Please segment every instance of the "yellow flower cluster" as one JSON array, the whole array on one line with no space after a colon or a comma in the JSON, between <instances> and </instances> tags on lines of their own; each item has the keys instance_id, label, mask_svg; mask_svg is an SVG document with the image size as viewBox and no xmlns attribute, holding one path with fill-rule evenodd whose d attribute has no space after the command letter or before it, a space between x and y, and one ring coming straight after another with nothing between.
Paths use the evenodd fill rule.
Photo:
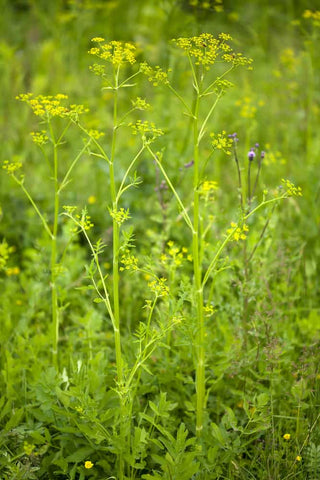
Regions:
<instances>
[{"instance_id":1,"label":"yellow flower cluster","mask_svg":"<svg viewBox=\"0 0 320 480\"><path fill-rule=\"evenodd\" d=\"M239 225L231 221L231 228L228 229L227 232L230 236L231 234L231 239L235 241L244 240L247 238L247 233L249 230L248 226L245 224L238 226Z\"/></svg>"},{"instance_id":2,"label":"yellow flower cluster","mask_svg":"<svg viewBox=\"0 0 320 480\"><path fill-rule=\"evenodd\" d=\"M9 259L10 253L14 252L15 248L14 247L10 247L6 241L7 240L2 240L2 241L0 244L0 271L4 269L5 269L6 264L8 259Z\"/></svg>"},{"instance_id":3,"label":"yellow flower cluster","mask_svg":"<svg viewBox=\"0 0 320 480\"><path fill-rule=\"evenodd\" d=\"M94 64L89 66L89 70L92 71L95 75L100 76L104 76L106 72L106 69L104 65L99 65L101 64L94 63Z\"/></svg>"},{"instance_id":4,"label":"yellow flower cluster","mask_svg":"<svg viewBox=\"0 0 320 480\"><path fill-rule=\"evenodd\" d=\"M148 283L148 285L152 292L158 297L164 297L168 295L169 293L169 289L167 285L164 283L168 280L162 277L158 279Z\"/></svg>"},{"instance_id":5,"label":"yellow flower cluster","mask_svg":"<svg viewBox=\"0 0 320 480\"><path fill-rule=\"evenodd\" d=\"M102 132L95 129L91 129L88 131L88 135L92 138L97 140L105 135L106 134Z\"/></svg>"},{"instance_id":6,"label":"yellow flower cluster","mask_svg":"<svg viewBox=\"0 0 320 480\"><path fill-rule=\"evenodd\" d=\"M108 43L102 43L106 41L101 37L96 37L91 40L98 45L93 47L89 50L89 54L96 56L101 59L111 62L114 66L120 66L126 63L134 64L136 62L135 55L136 48L134 44L126 42L116 41L112 41Z\"/></svg>"},{"instance_id":7,"label":"yellow flower cluster","mask_svg":"<svg viewBox=\"0 0 320 480\"><path fill-rule=\"evenodd\" d=\"M159 83L169 84L168 75L168 73L162 70L160 66L152 67L145 62L144 62L140 64L140 72L146 75L147 76L149 81L153 83L153 86L158 86ZM170 68L168 71L171 72Z\"/></svg>"},{"instance_id":8,"label":"yellow flower cluster","mask_svg":"<svg viewBox=\"0 0 320 480\"><path fill-rule=\"evenodd\" d=\"M205 316L209 317L213 315L216 311L212 305L210 304L206 305L203 308Z\"/></svg>"},{"instance_id":9,"label":"yellow flower cluster","mask_svg":"<svg viewBox=\"0 0 320 480\"><path fill-rule=\"evenodd\" d=\"M35 445L33 444L31 444L26 441L24 441L24 445L23 448L26 455L30 456L35 448Z\"/></svg>"},{"instance_id":10,"label":"yellow flower cluster","mask_svg":"<svg viewBox=\"0 0 320 480\"><path fill-rule=\"evenodd\" d=\"M245 57L240 53L235 53L232 48L227 42L233 39L229 34L220 33L216 39L211 33L204 33L200 35L192 37L182 37L177 39L173 39L177 46L186 52L189 57L193 57L196 65L202 65L207 69L217 61L218 58L228 63L232 63L236 66L241 65L249 65L252 63L252 59Z\"/></svg>"},{"instance_id":11,"label":"yellow flower cluster","mask_svg":"<svg viewBox=\"0 0 320 480\"><path fill-rule=\"evenodd\" d=\"M84 411L83 407L79 406L76 406L75 409L79 414L83 414L84 412Z\"/></svg>"},{"instance_id":12,"label":"yellow flower cluster","mask_svg":"<svg viewBox=\"0 0 320 480\"><path fill-rule=\"evenodd\" d=\"M212 196L213 196L213 194L218 188L218 183L215 181L209 181L209 180L203 182L200 187L199 190L200 195L201 195L208 198Z\"/></svg>"},{"instance_id":13,"label":"yellow flower cluster","mask_svg":"<svg viewBox=\"0 0 320 480\"><path fill-rule=\"evenodd\" d=\"M286 179L282 179L282 183L283 183L286 190L287 195L291 197L292 196L302 196L302 191L301 187L296 187L290 180Z\"/></svg>"},{"instance_id":14,"label":"yellow flower cluster","mask_svg":"<svg viewBox=\"0 0 320 480\"><path fill-rule=\"evenodd\" d=\"M255 117L257 112L257 106L255 105L253 103L253 99L248 96L243 97L245 98L236 101L235 104L238 107L240 107L240 116L243 118L251 119ZM265 105L265 101L261 100L257 102L257 104L260 108L261 107Z\"/></svg>"},{"instance_id":15,"label":"yellow flower cluster","mask_svg":"<svg viewBox=\"0 0 320 480\"><path fill-rule=\"evenodd\" d=\"M212 147L215 149L222 150L228 155L232 154L231 153L231 149L233 144L233 138L229 138L226 134L226 131L222 131L222 132L217 134L213 133L209 134L212 139L212 143L211 141Z\"/></svg>"},{"instance_id":16,"label":"yellow flower cluster","mask_svg":"<svg viewBox=\"0 0 320 480\"><path fill-rule=\"evenodd\" d=\"M42 130L41 132L31 132L30 134L34 143L39 146L42 146L48 142L48 137L46 131Z\"/></svg>"},{"instance_id":17,"label":"yellow flower cluster","mask_svg":"<svg viewBox=\"0 0 320 480\"><path fill-rule=\"evenodd\" d=\"M135 109L140 110L146 110L150 108L152 106L145 101L147 100L140 98L142 97L138 97L134 100L132 100L132 104Z\"/></svg>"},{"instance_id":18,"label":"yellow flower cluster","mask_svg":"<svg viewBox=\"0 0 320 480\"><path fill-rule=\"evenodd\" d=\"M28 104L32 109L34 114L41 117L47 116L52 117L59 117L76 116L85 113L89 110L82 105L78 105L74 104L67 107L60 103L68 98L68 96L63 94L58 94L54 96L45 96L41 95L35 96L31 93L21 94L15 98Z\"/></svg>"},{"instance_id":19,"label":"yellow flower cluster","mask_svg":"<svg viewBox=\"0 0 320 480\"><path fill-rule=\"evenodd\" d=\"M121 207L119 210L111 210L110 208L109 212L111 216L116 222L119 226L120 225L125 221L130 218L132 218L130 216L129 209L125 210L125 209Z\"/></svg>"},{"instance_id":20,"label":"yellow flower cluster","mask_svg":"<svg viewBox=\"0 0 320 480\"><path fill-rule=\"evenodd\" d=\"M91 220L91 218L89 215L85 215L79 216L81 215L77 214L76 213L75 218L81 227L82 229L87 231L91 229L94 225Z\"/></svg>"},{"instance_id":21,"label":"yellow flower cluster","mask_svg":"<svg viewBox=\"0 0 320 480\"><path fill-rule=\"evenodd\" d=\"M303 14L303 18L307 19L311 19L314 25L318 27L320 27L320 12L319 10L315 11L312 11L308 9L306 10L305 10Z\"/></svg>"},{"instance_id":22,"label":"yellow flower cluster","mask_svg":"<svg viewBox=\"0 0 320 480\"><path fill-rule=\"evenodd\" d=\"M140 135L144 143L150 143L160 136L164 133L161 129L156 128L154 123L152 122L138 120L135 124L129 124L132 128L134 136L135 135Z\"/></svg>"},{"instance_id":23,"label":"yellow flower cluster","mask_svg":"<svg viewBox=\"0 0 320 480\"><path fill-rule=\"evenodd\" d=\"M267 166L271 164L279 164L283 165L287 163L286 159L285 159L280 151L274 151L274 152L269 149L271 149L271 145L267 143L265 146L267 151L267 154L264 159L264 164Z\"/></svg>"},{"instance_id":24,"label":"yellow flower cluster","mask_svg":"<svg viewBox=\"0 0 320 480\"><path fill-rule=\"evenodd\" d=\"M176 246L174 242L171 240L167 242L167 247L166 252L161 255L160 259L163 264L167 264L170 263L176 266L180 266L186 257L188 261L192 261L192 257L189 253L188 255L188 250L185 246L180 249L180 247Z\"/></svg>"},{"instance_id":25,"label":"yellow flower cluster","mask_svg":"<svg viewBox=\"0 0 320 480\"><path fill-rule=\"evenodd\" d=\"M138 259L133 255L131 255L129 250L126 250L125 254L121 256L121 263L125 266L121 267L120 266L120 271L129 270L138 270Z\"/></svg>"},{"instance_id":26,"label":"yellow flower cluster","mask_svg":"<svg viewBox=\"0 0 320 480\"><path fill-rule=\"evenodd\" d=\"M226 90L234 86L235 85L231 82L227 80L222 79L220 80L215 81L214 87L214 91L217 93L225 93Z\"/></svg>"},{"instance_id":27,"label":"yellow flower cluster","mask_svg":"<svg viewBox=\"0 0 320 480\"><path fill-rule=\"evenodd\" d=\"M222 0L194 0L189 0L189 6L199 8L205 10L213 10L218 13L220 13L224 11L223 4Z\"/></svg>"},{"instance_id":28,"label":"yellow flower cluster","mask_svg":"<svg viewBox=\"0 0 320 480\"><path fill-rule=\"evenodd\" d=\"M15 267L11 267L6 269L6 275L8 276L12 276L19 275L20 273L20 268L16 266Z\"/></svg>"},{"instance_id":29,"label":"yellow flower cluster","mask_svg":"<svg viewBox=\"0 0 320 480\"><path fill-rule=\"evenodd\" d=\"M11 161L5 160L2 167L7 173L11 175L13 174L22 167L22 163L18 161Z\"/></svg>"},{"instance_id":30,"label":"yellow flower cluster","mask_svg":"<svg viewBox=\"0 0 320 480\"><path fill-rule=\"evenodd\" d=\"M295 71L297 65L299 61L296 54L292 48L287 48L283 50L282 50L280 54L280 61L282 65L286 68L291 71Z\"/></svg>"},{"instance_id":31,"label":"yellow flower cluster","mask_svg":"<svg viewBox=\"0 0 320 480\"><path fill-rule=\"evenodd\" d=\"M68 215L72 216L72 215L77 209L77 207L75 206L63 206L63 208L67 213Z\"/></svg>"}]
</instances>

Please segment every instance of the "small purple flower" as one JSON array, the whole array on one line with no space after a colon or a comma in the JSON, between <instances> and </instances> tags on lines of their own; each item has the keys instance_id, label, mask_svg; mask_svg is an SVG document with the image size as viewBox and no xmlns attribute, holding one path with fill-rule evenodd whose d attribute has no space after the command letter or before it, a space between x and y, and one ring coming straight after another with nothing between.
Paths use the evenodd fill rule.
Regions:
<instances>
[{"instance_id":1,"label":"small purple flower","mask_svg":"<svg viewBox=\"0 0 320 480\"><path fill-rule=\"evenodd\" d=\"M255 148L259 148L259 143L256 143L255 146Z\"/></svg>"},{"instance_id":2,"label":"small purple flower","mask_svg":"<svg viewBox=\"0 0 320 480\"><path fill-rule=\"evenodd\" d=\"M255 157L256 155L254 151L254 147L253 149L252 147L248 153L248 157L249 161L252 161Z\"/></svg>"},{"instance_id":3,"label":"small purple flower","mask_svg":"<svg viewBox=\"0 0 320 480\"><path fill-rule=\"evenodd\" d=\"M265 152L263 151L261 151L261 157L260 155L261 159L263 159L265 158Z\"/></svg>"},{"instance_id":4,"label":"small purple flower","mask_svg":"<svg viewBox=\"0 0 320 480\"><path fill-rule=\"evenodd\" d=\"M232 138L234 141L238 141L239 139L237 137L237 133L232 133L234 134L230 134L229 133L228 138Z\"/></svg>"}]
</instances>

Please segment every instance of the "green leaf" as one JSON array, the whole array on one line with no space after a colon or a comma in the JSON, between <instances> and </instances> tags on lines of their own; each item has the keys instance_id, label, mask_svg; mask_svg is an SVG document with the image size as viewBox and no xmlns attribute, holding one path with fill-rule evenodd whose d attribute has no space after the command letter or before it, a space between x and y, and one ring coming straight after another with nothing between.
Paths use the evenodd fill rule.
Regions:
<instances>
[{"instance_id":1,"label":"green leaf","mask_svg":"<svg viewBox=\"0 0 320 480\"><path fill-rule=\"evenodd\" d=\"M69 463L78 463L82 462L90 457L90 455L95 451L90 447L81 447L83 448L78 448L75 452L65 458L65 461Z\"/></svg>"},{"instance_id":2,"label":"green leaf","mask_svg":"<svg viewBox=\"0 0 320 480\"><path fill-rule=\"evenodd\" d=\"M96 303L101 303L105 301L101 298L99 297L98 297L97 297L93 299L93 302Z\"/></svg>"}]
</instances>

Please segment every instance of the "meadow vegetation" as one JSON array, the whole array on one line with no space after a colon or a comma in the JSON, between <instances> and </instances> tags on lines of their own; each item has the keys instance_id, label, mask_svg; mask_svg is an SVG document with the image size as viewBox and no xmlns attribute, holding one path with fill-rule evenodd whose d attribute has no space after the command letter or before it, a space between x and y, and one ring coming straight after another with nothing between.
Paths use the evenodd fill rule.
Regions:
<instances>
[{"instance_id":1,"label":"meadow vegetation","mask_svg":"<svg viewBox=\"0 0 320 480\"><path fill-rule=\"evenodd\" d=\"M0 233L0 479L195 480L317 480L320 476L320 370L319 205L320 105L319 70L320 10L305 1L287 0L273 5L266 0L249 3L217 0L108 1L82 0L54 1L2 0L0 67L2 82L1 110Z\"/></svg>"}]
</instances>

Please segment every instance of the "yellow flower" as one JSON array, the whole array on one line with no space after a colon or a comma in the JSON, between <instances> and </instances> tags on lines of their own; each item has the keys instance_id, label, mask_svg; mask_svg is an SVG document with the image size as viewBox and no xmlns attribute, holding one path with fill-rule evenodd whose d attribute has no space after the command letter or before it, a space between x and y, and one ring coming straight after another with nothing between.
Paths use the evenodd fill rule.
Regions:
<instances>
[{"instance_id":1,"label":"yellow flower","mask_svg":"<svg viewBox=\"0 0 320 480\"><path fill-rule=\"evenodd\" d=\"M298 455L295 460L298 462L301 462L302 458L300 455Z\"/></svg>"},{"instance_id":2,"label":"yellow flower","mask_svg":"<svg viewBox=\"0 0 320 480\"><path fill-rule=\"evenodd\" d=\"M241 225L243 226L238 226L235 222L231 222L231 228L228 229L226 233L230 235L230 240L234 240L237 241L241 240L245 240L247 237L246 233L249 231L249 227L245 224Z\"/></svg>"},{"instance_id":3,"label":"yellow flower","mask_svg":"<svg viewBox=\"0 0 320 480\"><path fill-rule=\"evenodd\" d=\"M95 204L97 200L97 199L94 195L90 195L87 200L90 205Z\"/></svg>"},{"instance_id":4,"label":"yellow flower","mask_svg":"<svg viewBox=\"0 0 320 480\"><path fill-rule=\"evenodd\" d=\"M291 434L287 433L283 435L283 439L287 441L289 441L291 437Z\"/></svg>"},{"instance_id":5,"label":"yellow flower","mask_svg":"<svg viewBox=\"0 0 320 480\"><path fill-rule=\"evenodd\" d=\"M19 267L14 267L10 268L7 268L6 273L9 276L15 275L19 275L20 271Z\"/></svg>"},{"instance_id":6,"label":"yellow flower","mask_svg":"<svg viewBox=\"0 0 320 480\"><path fill-rule=\"evenodd\" d=\"M86 469L90 469L95 465L90 461L86 461L84 466L85 466Z\"/></svg>"},{"instance_id":7,"label":"yellow flower","mask_svg":"<svg viewBox=\"0 0 320 480\"><path fill-rule=\"evenodd\" d=\"M159 83L168 84L169 84L168 75L168 73L164 71L158 66L154 67L154 68L149 65L145 62L144 62L140 64L140 72L147 76L149 81L153 83L153 86L158 86ZM169 68L168 72L172 71Z\"/></svg>"}]
</instances>

